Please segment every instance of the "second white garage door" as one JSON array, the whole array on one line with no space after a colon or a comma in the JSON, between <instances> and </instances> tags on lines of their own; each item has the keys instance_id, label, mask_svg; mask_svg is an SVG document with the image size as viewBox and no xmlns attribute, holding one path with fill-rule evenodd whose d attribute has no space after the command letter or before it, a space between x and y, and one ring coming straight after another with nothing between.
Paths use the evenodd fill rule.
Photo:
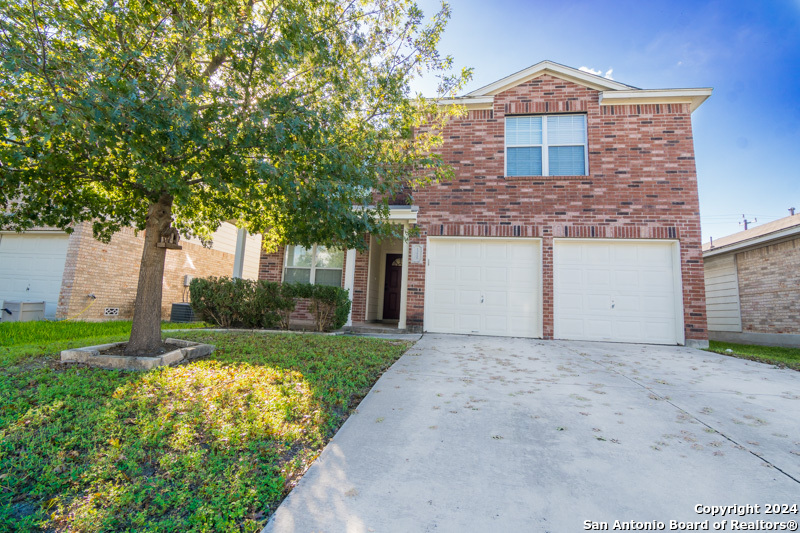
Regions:
<instances>
[{"instance_id":1,"label":"second white garage door","mask_svg":"<svg viewBox=\"0 0 800 533\"><path fill-rule=\"evenodd\" d=\"M554 244L554 318L555 338L560 339L627 342L661 344L683 344L682 306L680 298L680 276L677 245L672 242L646 241L602 241L556 240Z\"/></svg>"},{"instance_id":2,"label":"second white garage door","mask_svg":"<svg viewBox=\"0 0 800 533\"><path fill-rule=\"evenodd\" d=\"M537 239L430 238L428 245L428 262L426 270L425 309L425 330L431 332L530 337L541 337L541 243Z\"/></svg>"}]
</instances>

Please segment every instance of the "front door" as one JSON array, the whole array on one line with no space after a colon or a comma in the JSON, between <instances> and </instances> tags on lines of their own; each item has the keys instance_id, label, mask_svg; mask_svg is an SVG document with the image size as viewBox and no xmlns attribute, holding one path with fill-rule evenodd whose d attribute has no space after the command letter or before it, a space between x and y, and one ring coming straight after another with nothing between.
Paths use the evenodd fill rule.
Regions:
<instances>
[{"instance_id":1,"label":"front door","mask_svg":"<svg viewBox=\"0 0 800 533\"><path fill-rule=\"evenodd\" d=\"M399 319L400 309L401 290L402 268L402 254L386 254L386 263L384 291L383 319Z\"/></svg>"}]
</instances>

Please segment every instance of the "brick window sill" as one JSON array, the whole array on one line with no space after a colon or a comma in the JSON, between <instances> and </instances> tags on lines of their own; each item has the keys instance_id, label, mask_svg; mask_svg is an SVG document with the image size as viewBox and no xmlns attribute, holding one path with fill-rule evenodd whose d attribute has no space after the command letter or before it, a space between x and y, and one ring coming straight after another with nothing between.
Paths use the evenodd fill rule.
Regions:
<instances>
[{"instance_id":1,"label":"brick window sill","mask_svg":"<svg viewBox=\"0 0 800 533\"><path fill-rule=\"evenodd\" d=\"M525 181L523 182L532 181L566 181L587 180L591 180L593 176L581 175L579 176L507 176L503 178L507 181L512 181L516 182Z\"/></svg>"}]
</instances>

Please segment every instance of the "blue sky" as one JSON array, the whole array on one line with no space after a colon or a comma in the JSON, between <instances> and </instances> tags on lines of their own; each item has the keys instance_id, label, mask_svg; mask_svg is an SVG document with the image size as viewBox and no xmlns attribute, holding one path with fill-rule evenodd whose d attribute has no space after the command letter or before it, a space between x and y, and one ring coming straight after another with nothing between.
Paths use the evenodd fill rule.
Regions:
<instances>
[{"instance_id":1,"label":"blue sky","mask_svg":"<svg viewBox=\"0 0 800 533\"><path fill-rule=\"evenodd\" d=\"M800 0L718 1L596 1L452 0L453 15L439 49L455 58L456 66L474 67L474 77L464 92L473 90L545 59L576 68L584 66L604 74L612 69L612 79L641 88L713 87L715 93L692 115L704 242L740 231L742 214L759 224L787 216L789 207L800 209ZM434 80L421 80L413 86L428 97L435 92ZM437 9L438 1L422 0L418 2L427 15Z\"/></svg>"}]
</instances>

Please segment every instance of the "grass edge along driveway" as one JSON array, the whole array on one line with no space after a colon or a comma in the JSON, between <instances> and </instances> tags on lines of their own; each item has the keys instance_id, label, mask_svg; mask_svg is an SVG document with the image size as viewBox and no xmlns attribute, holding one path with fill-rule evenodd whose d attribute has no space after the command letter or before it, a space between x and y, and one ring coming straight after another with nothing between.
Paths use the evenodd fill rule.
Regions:
<instances>
[{"instance_id":1,"label":"grass edge along driveway","mask_svg":"<svg viewBox=\"0 0 800 533\"><path fill-rule=\"evenodd\" d=\"M718 341L710 341L708 351L739 358L775 365L781 367L785 367L800 371L800 348L778 347L771 346L749 345L730 343Z\"/></svg>"},{"instance_id":2,"label":"grass edge along driveway","mask_svg":"<svg viewBox=\"0 0 800 533\"><path fill-rule=\"evenodd\" d=\"M353 337L240 332L218 333L199 330L195 332L173 332L170 336L213 343L218 350L206 359L174 367L163 367L144 373L61 365L56 353L12 354L13 347L0 346L0 530L27 531L49 530L64 531L258 531L329 440L384 371L409 347L405 342Z\"/></svg>"}]
</instances>

